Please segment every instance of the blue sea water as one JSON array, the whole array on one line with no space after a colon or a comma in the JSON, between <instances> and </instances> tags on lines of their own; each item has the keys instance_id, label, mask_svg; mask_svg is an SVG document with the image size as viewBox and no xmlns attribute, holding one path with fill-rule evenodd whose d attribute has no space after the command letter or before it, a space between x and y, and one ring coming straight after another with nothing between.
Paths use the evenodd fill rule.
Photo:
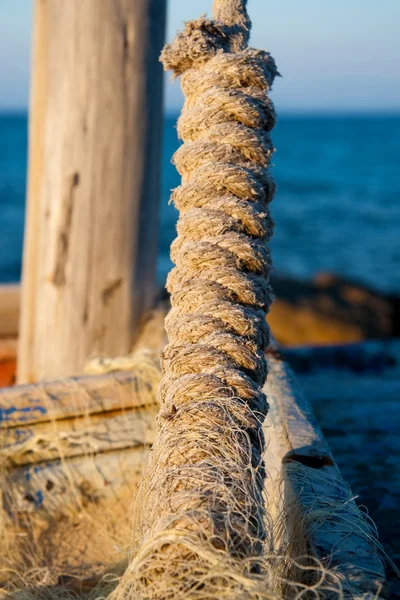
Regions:
<instances>
[{"instance_id":1,"label":"blue sea water","mask_svg":"<svg viewBox=\"0 0 400 600\"><path fill-rule=\"evenodd\" d=\"M276 225L272 247L275 268L277 272L307 279L323 270L360 281L382 291L400 292L400 247L398 243L400 228L400 116L338 116L281 116L272 136L277 150L274 159L274 174L279 187L271 209ZM0 282L16 281L20 278L26 179L27 151L27 120L25 115L0 115ZM158 276L163 281L171 265L169 261L169 246L175 235L176 211L168 202L170 190L179 184L179 177L170 161L172 155L178 146L175 126L176 116L166 116L164 129L162 188Z\"/></svg>"}]
</instances>

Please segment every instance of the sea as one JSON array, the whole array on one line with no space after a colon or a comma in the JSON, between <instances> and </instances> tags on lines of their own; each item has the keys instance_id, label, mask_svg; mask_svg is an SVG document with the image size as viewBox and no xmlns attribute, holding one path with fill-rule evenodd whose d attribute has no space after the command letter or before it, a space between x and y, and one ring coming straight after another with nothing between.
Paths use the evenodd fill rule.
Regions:
<instances>
[{"instance_id":1,"label":"sea","mask_svg":"<svg viewBox=\"0 0 400 600\"><path fill-rule=\"evenodd\" d=\"M400 115L374 116L370 115L286 116L280 118L272 136L276 147L273 170L279 188L271 206L276 226L272 244L273 258L277 273L307 280L321 272L329 272L367 285L381 292L400 293ZM314 407L320 424L333 448L337 462L351 486L359 503L367 506L379 529L383 546L395 563L399 560L398 539L395 534L398 511L399 486L396 477L399 462L396 457L396 426L398 422L398 344L392 340L376 350L376 356L390 356L388 364L397 367L381 371L373 363L370 371L353 373L351 364L333 362L331 367L298 374ZM26 187L27 148L27 115L0 115L0 282L14 282L20 279ZM179 176L170 161L179 144L175 126L177 115L167 115L164 124L161 207L157 277L162 284L170 267L169 246L175 235L177 212L169 202L170 191L179 184ZM390 597L400 598L399 579L389 572ZM383 409L376 413L377 404ZM332 419L332 406L336 419Z\"/></svg>"},{"instance_id":2,"label":"sea","mask_svg":"<svg viewBox=\"0 0 400 600\"><path fill-rule=\"evenodd\" d=\"M301 279L309 279L322 272L329 272L366 285L382 292L400 293L400 115L282 115L272 134L276 149L272 169L279 188L271 207L275 223L275 233L272 244L274 267L277 273ZM27 114L0 114L0 282L16 282L20 279L26 191L27 151ZM177 115L167 114L164 120L161 209L157 277L162 284L170 267L169 246L175 235L177 212L169 202L170 191L179 185L179 177L170 159L179 145L175 126Z\"/></svg>"}]
</instances>

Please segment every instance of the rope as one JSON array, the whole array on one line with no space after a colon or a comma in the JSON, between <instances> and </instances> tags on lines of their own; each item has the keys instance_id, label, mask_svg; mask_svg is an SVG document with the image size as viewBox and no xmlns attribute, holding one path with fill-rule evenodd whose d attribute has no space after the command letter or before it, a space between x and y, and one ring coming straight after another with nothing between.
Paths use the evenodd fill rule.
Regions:
<instances>
[{"instance_id":1,"label":"rope","mask_svg":"<svg viewBox=\"0 0 400 600\"><path fill-rule=\"evenodd\" d=\"M177 238L171 246L171 257L176 265L168 277L167 286L171 294L172 309L165 322L170 343L165 350L163 360L164 376L160 391L166 416L181 406L188 377L198 383L200 394L202 385L215 390L228 386L257 410L266 405L260 390L266 379L266 361L263 353L268 343L268 331L265 316L273 298L267 281L272 262L265 244L272 234L272 222L268 207L274 192L274 184L267 170L273 149L269 134L275 119L273 108L264 93L269 89L276 74L275 63L266 52L246 49L236 53L220 52L237 37L248 35L250 23L245 8L246 2L238 0L216 0L213 11L217 19L226 18L228 27L237 29L227 41L224 31L226 25L202 18L187 24L183 33L163 51L162 60L166 68L182 73L181 82L186 100L178 125L178 133L185 143L175 155L174 162L182 178L182 185L173 192L173 200L180 213ZM187 67L190 49L191 67Z\"/></svg>"},{"instance_id":2,"label":"rope","mask_svg":"<svg viewBox=\"0 0 400 600\"><path fill-rule=\"evenodd\" d=\"M159 390L161 409L158 420L158 433L141 496L144 507L134 558L114 598L178 598L178 584L184 597L191 597L188 591L204 575L208 581L200 598L219 597L206 575L215 560L214 552L224 552L227 557L251 560L260 555L267 536L262 498L264 477L262 422L267 412L267 402L262 390L268 371L264 354L270 336L265 317L272 300L268 279L272 263L265 243L271 238L273 225L268 206L276 188L268 170L273 148L269 133L275 122L274 108L266 95L277 73L274 61L267 52L247 48L250 24L243 0L215 0L213 21L204 17L188 23L172 44L165 46L161 57L164 67L179 76L186 101L178 125L178 133L185 143L173 157L183 182L173 193L172 198L179 211L178 235L171 248L171 256L176 266L169 275L167 284L173 306L165 322L169 340L162 357L163 375ZM258 571L253 563L249 571Z\"/></svg>"}]
</instances>

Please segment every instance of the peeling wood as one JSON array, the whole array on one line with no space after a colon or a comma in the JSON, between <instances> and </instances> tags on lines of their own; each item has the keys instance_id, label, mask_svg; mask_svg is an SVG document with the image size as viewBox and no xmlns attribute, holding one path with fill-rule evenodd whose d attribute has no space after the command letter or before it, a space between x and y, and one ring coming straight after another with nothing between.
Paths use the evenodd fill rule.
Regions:
<instances>
[{"instance_id":1,"label":"peeling wood","mask_svg":"<svg viewBox=\"0 0 400 600\"><path fill-rule=\"evenodd\" d=\"M67 459L78 456L88 456L99 453L150 445L154 442L154 425L157 412L157 406L151 408L109 412L93 415L85 415L79 418L67 419L29 426L3 429L0 433L0 460L12 467L20 465L35 464L60 458Z\"/></svg>"},{"instance_id":2,"label":"peeling wood","mask_svg":"<svg viewBox=\"0 0 400 600\"><path fill-rule=\"evenodd\" d=\"M154 404L156 400L156 386L129 371L122 371L98 375L87 375L79 377L35 384L0 389L0 429L25 425L32 426L36 424L68 418L101 413L111 411L122 410Z\"/></svg>"},{"instance_id":3,"label":"peeling wood","mask_svg":"<svg viewBox=\"0 0 400 600\"><path fill-rule=\"evenodd\" d=\"M8 487L11 491L12 503L9 494L6 509L9 515L24 514L34 515L36 511L40 511L42 517L48 518L57 514L67 514L76 508L77 504L97 503L101 500L123 497L127 500L126 491L132 492L136 488L146 459L149 454L149 449L145 447L121 451L75 458L65 463L60 460L45 462L39 465L30 465L17 468L10 472L8 479Z\"/></svg>"},{"instance_id":4,"label":"peeling wood","mask_svg":"<svg viewBox=\"0 0 400 600\"><path fill-rule=\"evenodd\" d=\"M269 377L265 387L270 409L264 428L267 443L264 458L268 473L265 490L269 517L277 534L274 544L295 559L307 554L315 557L340 577L345 591L352 587L358 593L348 597L385 597L385 575L383 565L372 539L365 535L366 522L356 506L351 491L344 481L336 465L329 448L297 381L290 368L272 348L267 354ZM60 528L59 534L66 543L62 550L54 549L54 559L66 561L70 565L92 560L98 550L98 538L95 532L76 538L79 555L69 555L67 549L74 547L76 530L72 527L66 530L60 516L76 519L77 511L84 510L93 517L93 522L108 509L109 522L119 539L129 543L129 529L126 524L143 465L149 454L148 442L155 433L155 404L142 407L144 422L133 421L136 409L129 411L128 424L119 421L125 413L97 414L89 420L93 427L85 427L85 418L60 420L56 424L69 440L66 448L72 448L77 436L88 455L75 457L72 450L68 460L55 458L52 448L46 447L48 461L13 468L8 474L7 493L2 503L9 517L23 523L27 521L36 533L46 530L50 541L56 538L55 525ZM116 406L116 398L125 397L115 393L120 377L129 387L128 373L116 373L106 376L92 376L90 386L101 381L99 396L89 393L89 403L93 412ZM160 310L144 324L142 335L152 336L153 343L162 346L164 333ZM77 409L71 409L71 395L59 396L54 404L59 407L53 414L63 416L77 414ZM7 430L12 437L18 429L48 434L55 423L39 415L42 424ZM116 559L103 552L98 564L106 566ZM123 448L124 441L139 443L136 448ZM145 344L145 338L139 336L138 346ZM97 452L92 444L101 439Z\"/></svg>"}]
</instances>

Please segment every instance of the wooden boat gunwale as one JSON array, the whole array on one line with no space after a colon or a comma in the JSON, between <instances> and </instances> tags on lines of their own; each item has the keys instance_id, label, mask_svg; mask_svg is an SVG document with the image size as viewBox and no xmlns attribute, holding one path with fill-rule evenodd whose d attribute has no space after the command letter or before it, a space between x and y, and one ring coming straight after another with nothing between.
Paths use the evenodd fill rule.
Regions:
<instances>
[{"instance_id":1,"label":"wooden boat gunwale","mask_svg":"<svg viewBox=\"0 0 400 600\"><path fill-rule=\"evenodd\" d=\"M358 509L358 526L353 530L343 529L343 520L336 519L337 513L321 522L310 520L310 511L325 499L318 497L318 487L313 486L313 474L323 474L337 495L336 500L342 511L350 510L354 524L354 500L335 462L328 445L294 374L281 355L276 345L271 345L266 354L270 374L265 389L271 407L264 428L267 441L264 459L269 473L265 488L269 514L275 524L285 521L286 551L296 554L301 548L327 568L331 569L346 582L364 593L373 592L384 598L385 570L378 548L374 540L365 535L365 519ZM56 423L59 431L64 427L71 427L71 422L95 416L95 420L107 419L119 412L134 427L140 424L141 413L145 412L145 421L150 429L155 428L155 388L145 404L136 392L140 387L135 373L121 372L85 376L68 379L0 390L0 406L3 402L17 416L32 400L46 410L47 424ZM146 442L132 439L132 444L117 449L113 439L107 440L90 456L71 454L62 458L80 482L82 469L91 488L101 485L100 496L110 501L113 493L127 498L139 481L138 463L145 461L152 436L150 431ZM14 465L10 481L16 487L15 505L19 514L30 513L30 523L35 524L35 515L41 528L45 514L54 516L61 503L75 502L77 498L59 497L55 503L54 496L58 494L57 486L46 490L46 482L55 480L63 470L62 459L29 460L26 464ZM97 463L110 472L109 464L118 465L119 458L135 456L136 475L130 483L115 476L115 490L111 479L111 485L99 484ZM18 416L0 423L0 432L29 429L33 435L43 426L43 419L37 419L32 412L23 425ZM164 333L161 329L161 310L156 312L139 344L143 346L148 328L158 329L157 337L163 347ZM41 503L32 502L32 481L41 487ZM299 484L296 474L298 467L308 476L308 488ZM71 400L83 384L86 392L81 401ZM45 388L52 398L50 412L47 396L42 393ZM299 538L298 522L307 523ZM8 446L8 457L13 456ZM18 455L18 442L14 450Z\"/></svg>"}]
</instances>

